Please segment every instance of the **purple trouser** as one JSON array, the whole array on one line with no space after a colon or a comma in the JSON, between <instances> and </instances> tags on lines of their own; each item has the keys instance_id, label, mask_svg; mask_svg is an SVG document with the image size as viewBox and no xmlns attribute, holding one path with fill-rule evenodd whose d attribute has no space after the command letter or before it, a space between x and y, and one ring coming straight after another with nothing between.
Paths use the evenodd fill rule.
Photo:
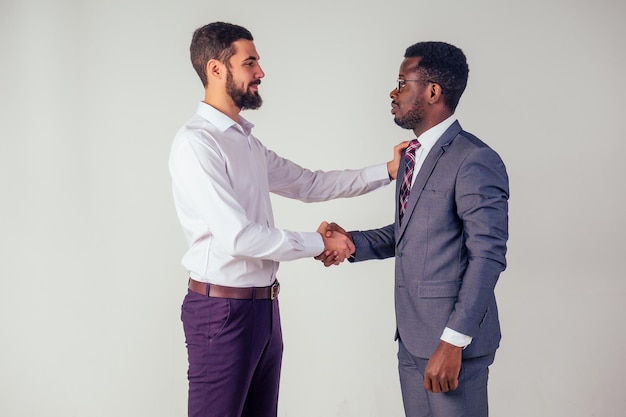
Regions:
<instances>
[{"instance_id":1,"label":"purple trouser","mask_svg":"<svg viewBox=\"0 0 626 417\"><path fill-rule=\"evenodd\" d=\"M276 417L283 347L278 300L261 299L243 300L224 298L214 298L189 291L183 302L181 315L187 344L189 368L188 373L189 386L188 417Z\"/></svg>"}]
</instances>

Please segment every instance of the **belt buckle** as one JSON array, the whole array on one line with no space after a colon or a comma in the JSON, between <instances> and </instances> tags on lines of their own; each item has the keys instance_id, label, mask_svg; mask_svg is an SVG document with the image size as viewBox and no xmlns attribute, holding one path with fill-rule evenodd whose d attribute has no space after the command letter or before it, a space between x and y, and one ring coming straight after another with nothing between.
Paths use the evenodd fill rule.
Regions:
<instances>
[{"instance_id":1,"label":"belt buckle","mask_svg":"<svg viewBox=\"0 0 626 417\"><path fill-rule=\"evenodd\" d=\"M276 282L270 287L270 300L274 300L278 295L279 293L280 285L278 281L274 281Z\"/></svg>"}]
</instances>

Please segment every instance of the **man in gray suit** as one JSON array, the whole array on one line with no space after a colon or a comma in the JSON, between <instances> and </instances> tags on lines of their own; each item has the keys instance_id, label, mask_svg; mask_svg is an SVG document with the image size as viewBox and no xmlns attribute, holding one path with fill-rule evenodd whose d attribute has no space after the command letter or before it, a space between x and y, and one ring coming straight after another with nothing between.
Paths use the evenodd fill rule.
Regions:
<instances>
[{"instance_id":1,"label":"man in gray suit","mask_svg":"<svg viewBox=\"0 0 626 417\"><path fill-rule=\"evenodd\" d=\"M356 250L350 260L354 262L395 257L395 294L399 371L406 417L484 417L488 415L487 396L488 368L494 359L501 335L494 289L499 276L506 266L505 254L508 235L508 179L505 167L498 154L473 135L463 130L453 113L466 86L469 71L464 53L458 48L442 42L422 42L409 47L400 67L398 85L390 94L393 119L401 128L412 129L417 139L411 142L398 172L395 220L393 224L376 230L347 232L334 223L327 230L345 233L353 240ZM320 257L328 267L332 262L332 254Z\"/></svg>"}]
</instances>

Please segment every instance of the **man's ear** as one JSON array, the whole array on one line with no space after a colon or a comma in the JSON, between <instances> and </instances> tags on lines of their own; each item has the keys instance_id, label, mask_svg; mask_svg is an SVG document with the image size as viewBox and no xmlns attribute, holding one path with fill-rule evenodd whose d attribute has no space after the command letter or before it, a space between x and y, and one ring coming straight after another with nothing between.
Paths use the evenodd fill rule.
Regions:
<instances>
[{"instance_id":1,"label":"man's ear","mask_svg":"<svg viewBox=\"0 0 626 417\"><path fill-rule=\"evenodd\" d=\"M225 74L225 67L223 63L216 59L212 59L208 61L206 69L207 78L214 78L221 79Z\"/></svg>"},{"instance_id":2,"label":"man's ear","mask_svg":"<svg viewBox=\"0 0 626 417\"><path fill-rule=\"evenodd\" d=\"M444 99L440 96L442 96L442 89L440 85L436 83L430 83L427 89L428 96L428 100L430 103L434 103L441 99Z\"/></svg>"}]
</instances>

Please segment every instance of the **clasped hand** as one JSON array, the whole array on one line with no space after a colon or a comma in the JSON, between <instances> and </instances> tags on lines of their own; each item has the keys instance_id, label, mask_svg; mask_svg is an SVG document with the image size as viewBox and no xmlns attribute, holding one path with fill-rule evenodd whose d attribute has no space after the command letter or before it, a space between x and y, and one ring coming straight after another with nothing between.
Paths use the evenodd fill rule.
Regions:
<instances>
[{"instance_id":1,"label":"clasped hand","mask_svg":"<svg viewBox=\"0 0 626 417\"><path fill-rule=\"evenodd\" d=\"M314 259L319 260L327 267L333 265L338 265L355 252L355 247L351 235L341 227L335 223L328 223L325 221L320 224L317 232L321 234L324 244L324 251ZM410 142L404 141L394 146L392 160L387 163L387 168L390 180L395 180L397 176L398 167L404 151Z\"/></svg>"},{"instance_id":2,"label":"clasped hand","mask_svg":"<svg viewBox=\"0 0 626 417\"><path fill-rule=\"evenodd\" d=\"M320 233L324 242L324 252L314 258L321 261L327 267L333 265L338 265L355 252L355 247L353 243L351 235L335 223L329 223L325 221L320 224L317 232Z\"/></svg>"}]
</instances>

